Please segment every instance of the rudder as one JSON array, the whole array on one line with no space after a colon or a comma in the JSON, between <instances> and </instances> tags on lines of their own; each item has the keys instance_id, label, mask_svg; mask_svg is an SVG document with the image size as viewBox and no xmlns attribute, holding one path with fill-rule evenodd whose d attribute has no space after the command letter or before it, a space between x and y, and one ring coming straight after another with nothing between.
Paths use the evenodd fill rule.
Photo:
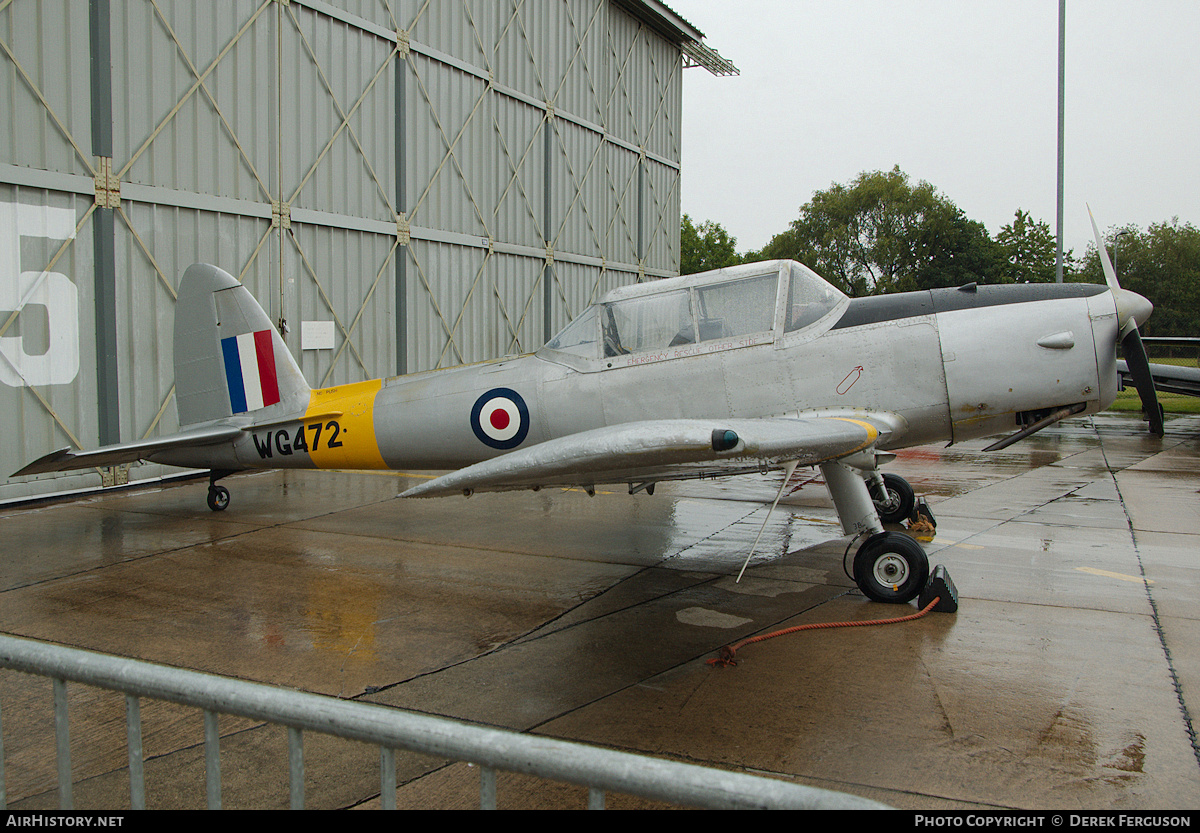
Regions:
<instances>
[{"instance_id":1,"label":"rudder","mask_svg":"<svg viewBox=\"0 0 1200 833\"><path fill-rule=\"evenodd\" d=\"M267 408L275 408L281 412L301 411L308 405L310 390L295 361L269 318L247 289L230 274L209 264L196 264L186 269L179 287L175 316L174 361L179 425L186 426Z\"/></svg>"}]
</instances>

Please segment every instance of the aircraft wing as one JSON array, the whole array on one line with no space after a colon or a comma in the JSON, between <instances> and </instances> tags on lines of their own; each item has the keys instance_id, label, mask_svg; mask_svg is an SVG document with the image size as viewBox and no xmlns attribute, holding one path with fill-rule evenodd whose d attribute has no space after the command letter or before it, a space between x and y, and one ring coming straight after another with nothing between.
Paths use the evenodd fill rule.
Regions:
<instances>
[{"instance_id":1,"label":"aircraft wing","mask_svg":"<svg viewBox=\"0 0 1200 833\"><path fill-rule=\"evenodd\" d=\"M154 439L108 446L88 451L75 451L67 447L52 452L34 461L12 475L19 476L94 467L106 467L146 459L152 454L172 449L200 447L230 441L242 434L244 429L233 426L214 426Z\"/></svg>"},{"instance_id":2,"label":"aircraft wing","mask_svg":"<svg viewBox=\"0 0 1200 833\"><path fill-rule=\"evenodd\" d=\"M886 420L824 416L820 417L713 420L657 420L628 423L581 432L508 453L437 478L404 491L401 497L432 497L475 492L537 488L543 486L589 486L618 483L649 483L666 480L721 476L764 470L795 460L800 465L811 465L841 457L871 446L890 430Z\"/></svg>"},{"instance_id":3,"label":"aircraft wing","mask_svg":"<svg viewBox=\"0 0 1200 833\"><path fill-rule=\"evenodd\" d=\"M1149 366L1155 389L1162 392L1181 394L1191 396L1200 396L1200 368L1159 364L1150 364ZM1122 389L1133 384L1132 376L1124 359L1117 361L1119 377Z\"/></svg>"}]
</instances>

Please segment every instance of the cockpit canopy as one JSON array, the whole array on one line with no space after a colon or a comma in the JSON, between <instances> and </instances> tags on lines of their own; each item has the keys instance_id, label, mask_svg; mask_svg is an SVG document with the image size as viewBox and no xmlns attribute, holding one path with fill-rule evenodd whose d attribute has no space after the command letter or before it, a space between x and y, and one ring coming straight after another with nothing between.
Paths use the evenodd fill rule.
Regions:
<instances>
[{"instance_id":1,"label":"cockpit canopy","mask_svg":"<svg viewBox=\"0 0 1200 833\"><path fill-rule=\"evenodd\" d=\"M809 328L848 301L845 296L805 266L791 261L769 261L617 288L584 311L542 349L584 359L608 359L629 354L654 354L661 359L763 343Z\"/></svg>"}]
</instances>

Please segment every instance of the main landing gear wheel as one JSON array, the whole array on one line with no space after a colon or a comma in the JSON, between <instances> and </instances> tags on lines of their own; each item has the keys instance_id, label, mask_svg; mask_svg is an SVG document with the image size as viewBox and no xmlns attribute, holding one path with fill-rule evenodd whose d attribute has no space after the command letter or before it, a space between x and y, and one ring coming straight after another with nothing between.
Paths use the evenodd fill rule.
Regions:
<instances>
[{"instance_id":1,"label":"main landing gear wheel","mask_svg":"<svg viewBox=\"0 0 1200 833\"><path fill-rule=\"evenodd\" d=\"M899 523L911 516L916 502L915 493L910 484L900 476L885 472L882 476L886 496L882 497L878 494L878 485L870 484L871 496L882 522L887 523Z\"/></svg>"},{"instance_id":2,"label":"main landing gear wheel","mask_svg":"<svg viewBox=\"0 0 1200 833\"><path fill-rule=\"evenodd\" d=\"M230 492L224 487L213 483L209 488L207 496L207 503L210 509L215 512L219 511L223 511L228 507L230 499Z\"/></svg>"},{"instance_id":3,"label":"main landing gear wheel","mask_svg":"<svg viewBox=\"0 0 1200 833\"><path fill-rule=\"evenodd\" d=\"M872 535L864 542L855 555L853 572L856 584L867 597L877 602L901 604L908 602L917 596L926 585L929 575L929 564L927 555L919 543L905 533L886 531Z\"/></svg>"}]
</instances>

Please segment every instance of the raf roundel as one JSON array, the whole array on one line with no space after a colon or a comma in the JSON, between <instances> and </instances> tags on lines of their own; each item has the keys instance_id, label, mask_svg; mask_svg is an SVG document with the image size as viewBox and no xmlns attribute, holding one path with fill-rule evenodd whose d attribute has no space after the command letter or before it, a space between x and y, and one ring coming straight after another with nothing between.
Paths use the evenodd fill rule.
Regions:
<instances>
[{"instance_id":1,"label":"raf roundel","mask_svg":"<svg viewBox=\"0 0 1200 833\"><path fill-rule=\"evenodd\" d=\"M492 448L507 450L517 447L526 438L529 428L529 413L525 402L519 394L509 388L495 388L480 396L473 406L470 419L472 429L479 440Z\"/></svg>"}]
</instances>

